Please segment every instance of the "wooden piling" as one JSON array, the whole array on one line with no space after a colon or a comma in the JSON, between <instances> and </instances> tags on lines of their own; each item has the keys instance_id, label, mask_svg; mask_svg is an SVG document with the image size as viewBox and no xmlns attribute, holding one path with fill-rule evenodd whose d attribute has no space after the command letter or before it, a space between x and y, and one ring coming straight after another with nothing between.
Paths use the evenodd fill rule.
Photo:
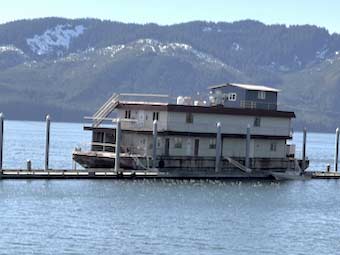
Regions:
<instances>
[{"instance_id":1,"label":"wooden piling","mask_svg":"<svg viewBox=\"0 0 340 255\"><path fill-rule=\"evenodd\" d=\"M46 135L45 152L45 170L48 170L49 166L49 155L50 139L50 115L46 115Z\"/></svg>"},{"instance_id":2,"label":"wooden piling","mask_svg":"<svg viewBox=\"0 0 340 255\"><path fill-rule=\"evenodd\" d=\"M302 170L305 170L306 168L306 148L307 134L307 130L305 127L303 130L303 141L302 156Z\"/></svg>"},{"instance_id":3,"label":"wooden piling","mask_svg":"<svg viewBox=\"0 0 340 255\"><path fill-rule=\"evenodd\" d=\"M157 127L157 120L154 120L153 125L153 142L152 159L153 159L152 166L154 168L156 168L156 164L157 150L157 130L158 132Z\"/></svg>"},{"instance_id":4,"label":"wooden piling","mask_svg":"<svg viewBox=\"0 0 340 255\"><path fill-rule=\"evenodd\" d=\"M221 124L219 121L216 126L217 127L216 136L216 155L215 168L215 172L219 172L220 171L221 157L222 145L221 128Z\"/></svg>"},{"instance_id":5,"label":"wooden piling","mask_svg":"<svg viewBox=\"0 0 340 255\"><path fill-rule=\"evenodd\" d=\"M3 162L3 141L4 125L4 118L3 113L0 113L0 170L2 170Z\"/></svg>"},{"instance_id":6,"label":"wooden piling","mask_svg":"<svg viewBox=\"0 0 340 255\"><path fill-rule=\"evenodd\" d=\"M116 128L116 138L115 155L115 171L118 172L120 168L120 152L121 134L121 124L120 119L117 119Z\"/></svg>"},{"instance_id":7,"label":"wooden piling","mask_svg":"<svg viewBox=\"0 0 340 255\"><path fill-rule=\"evenodd\" d=\"M32 164L31 166L31 160L27 160L27 171L31 171L32 167L31 169Z\"/></svg>"},{"instance_id":8,"label":"wooden piling","mask_svg":"<svg viewBox=\"0 0 340 255\"><path fill-rule=\"evenodd\" d=\"M250 126L248 123L246 134L246 144L245 161L245 167L248 168L249 168L249 164L250 150L250 141L251 137L250 130Z\"/></svg>"},{"instance_id":9,"label":"wooden piling","mask_svg":"<svg viewBox=\"0 0 340 255\"><path fill-rule=\"evenodd\" d=\"M335 156L334 167L336 173L338 170L338 162L339 146L339 128L336 129L336 134L335 149Z\"/></svg>"}]
</instances>

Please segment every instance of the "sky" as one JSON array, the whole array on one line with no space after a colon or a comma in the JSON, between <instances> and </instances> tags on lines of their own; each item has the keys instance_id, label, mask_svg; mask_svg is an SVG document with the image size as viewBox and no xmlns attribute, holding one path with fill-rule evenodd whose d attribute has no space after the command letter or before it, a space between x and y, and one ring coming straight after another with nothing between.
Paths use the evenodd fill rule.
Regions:
<instances>
[{"instance_id":1,"label":"sky","mask_svg":"<svg viewBox=\"0 0 340 255\"><path fill-rule=\"evenodd\" d=\"M0 23L23 19L53 16L71 18L82 18L87 17L112 20L130 23L157 23L162 25L186 22L195 20L216 21L223 21L230 22L245 19L251 19L258 20L267 24L285 24L289 25L302 24L311 24L327 28L331 33L335 32L340 33L340 0L266 0L157 0L0 0Z\"/></svg>"}]
</instances>

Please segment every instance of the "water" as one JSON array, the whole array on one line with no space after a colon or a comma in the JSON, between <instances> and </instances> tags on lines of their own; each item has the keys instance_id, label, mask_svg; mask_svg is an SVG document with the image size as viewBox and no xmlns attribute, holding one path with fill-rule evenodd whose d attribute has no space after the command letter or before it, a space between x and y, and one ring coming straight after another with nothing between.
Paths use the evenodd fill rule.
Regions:
<instances>
[{"instance_id":1,"label":"water","mask_svg":"<svg viewBox=\"0 0 340 255\"><path fill-rule=\"evenodd\" d=\"M1 180L0 188L0 254L208 254L338 254L340 249L340 182L335 180L288 181L284 182L256 181L234 181L226 182L204 181L144 181L82 180ZM6 122L4 166L9 168L24 167L28 158L32 160L34 167L43 167L44 139L44 123L36 122L14 122ZM52 123L51 168L71 168L71 152L74 147L90 139L90 134L82 131L82 124ZM333 161L334 134L308 134L308 152L312 169L321 169ZM294 141L301 145L302 136L297 132Z\"/></svg>"}]
</instances>

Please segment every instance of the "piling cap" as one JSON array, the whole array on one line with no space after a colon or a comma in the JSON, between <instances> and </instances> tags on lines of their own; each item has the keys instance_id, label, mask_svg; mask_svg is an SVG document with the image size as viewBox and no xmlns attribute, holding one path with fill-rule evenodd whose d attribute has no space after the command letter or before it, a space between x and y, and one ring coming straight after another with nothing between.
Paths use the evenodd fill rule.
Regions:
<instances>
[{"instance_id":1,"label":"piling cap","mask_svg":"<svg viewBox=\"0 0 340 255\"><path fill-rule=\"evenodd\" d=\"M219 122L218 121L216 125L219 129L221 127L221 123Z\"/></svg>"},{"instance_id":2,"label":"piling cap","mask_svg":"<svg viewBox=\"0 0 340 255\"><path fill-rule=\"evenodd\" d=\"M0 116L1 120L4 116L4 115L1 111Z\"/></svg>"},{"instance_id":3,"label":"piling cap","mask_svg":"<svg viewBox=\"0 0 340 255\"><path fill-rule=\"evenodd\" d=\"M46 120L50 120L50 115L48 113L46 116Z\"/></svg>"}]
</instances>

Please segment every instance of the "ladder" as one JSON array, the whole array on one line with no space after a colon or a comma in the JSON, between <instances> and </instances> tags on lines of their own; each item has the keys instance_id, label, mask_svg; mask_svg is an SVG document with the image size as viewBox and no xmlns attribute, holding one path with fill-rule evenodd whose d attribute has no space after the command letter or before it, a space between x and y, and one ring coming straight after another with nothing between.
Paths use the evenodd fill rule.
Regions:
<instances>
[{"instance_id":1,"label":"ladder","mask_svg":"<svg viewBox=\"0 0 340 255\"><path fill-rule=\"evenodd\" d=\"M248 173L252 172L252 169L248 168L241 164L237 161L229 157L226 157L226 158L228 161L230 163L241 170L242 171Z\"/></svg>"},{"instance_id":2,"label":"ladder","mask_svg":"<svg viewBox=\"0 0 340 255\"><path fill-rule=\"evenodd\" d=\"M117 106L119 102L118 100L119 98L119 94L113 93L113 95L98 109L96 113L94 113L92 117L93 121L93 127L98 127L102 122Z\"/></svg>"}]
</instances>

